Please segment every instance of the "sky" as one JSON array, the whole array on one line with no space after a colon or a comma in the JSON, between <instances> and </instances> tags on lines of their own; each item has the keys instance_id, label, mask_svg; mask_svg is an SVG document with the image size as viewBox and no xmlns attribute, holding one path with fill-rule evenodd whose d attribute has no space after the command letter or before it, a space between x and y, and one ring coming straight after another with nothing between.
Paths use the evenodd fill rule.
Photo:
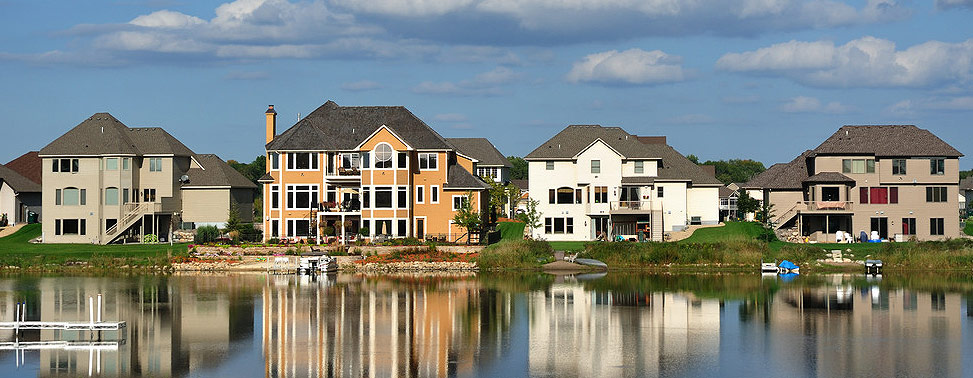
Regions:
<instances>
[{"instance_id":1,"label":"sky","mask_svg":"<svg viewBox=\"0 0 973 378\"><path fill-rule=\"evenodd\" d=\"M844 124L912 124L928 129L964 153L973 154L973 0L305 0L255 0L217 1L144 0L84 1L0 0L0 101L3 105L0 163L39 149L94 113L107 111L129 126L161 126L195 151L247 162L264 152L264 110L273 103L279 114L278 133L330 99L341 105L403 105L445 137L487 137L506 155L524 156L569 124L616 125L636 135L665 135L676 150L707 160L749 158L770 164L789 161L806 149L814 148ZM973 158L963 158L961 169L973 169Z\"/></svg>"}]
</instances>

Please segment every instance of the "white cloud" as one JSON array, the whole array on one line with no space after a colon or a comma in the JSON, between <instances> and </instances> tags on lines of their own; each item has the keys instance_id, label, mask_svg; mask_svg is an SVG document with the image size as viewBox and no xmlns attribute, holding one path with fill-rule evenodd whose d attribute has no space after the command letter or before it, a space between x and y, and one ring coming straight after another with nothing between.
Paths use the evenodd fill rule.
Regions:
<instances>
[{"instance_id":1,"label":"white cloud","mask_svg":"<svg viewBox=\"0 0 973 378\"><path fill-rule=\"evenodd\" d=\"M787 77L804 84L825 87L924 87L969 82L973 76L973 39L958 43L930 41L901 50L896 50L895 42L872 37L864 37L839 46L827 41L809 42L792 41L742 53L729 53L721 57L716 64L716 68L728 71L781 76Z\"/></svg>"},{"instance_id":2,"label":"white cloud","mask_svg":"<svg viewBox=\"0 0 973 378\"><path fill-rule=\"evenodd\" d=\"M412 17L440 16L468 7L474 0L330 0L333 4L341 6L351 10L368 13Z\"/></svg>"},{"instance_id":3,"label":"white cloud","mask_svg":"<svg viewBox=\"0 0 973 378\"><path fill-rule=\"evenodd\" d=\"M936 0L935 3L936 7L940 9L961 8L968 8L973 9L973 0Z\"/></svg>"},{"instance_id":4,"label":"white cloud","mask_svg":"<svg viewBox=\"0 0 973 378\"><path fill-rule=\"evenodd\" d=\"M855 110L853 107L842 104L838 102L830 102L824 105L818 98L803 96L799 96L791 99L780 107L781 111L792 113L818 113L841 114L851 112Z\"/></svg>"},{"instance_id":5,"label":"white cloud","mask_svg":"<svg viewBox=\"0 0 973 378\"><path fill-rule=\"evenodd\" d=\"M659 50L647 51L635 48L620 52L613 50L589 55L574 64L566 79L571 83L590 82L606 84L650 85L683 81L687 77L681 65L681 57L669 55Z\"/></svg>"},{"instance_id":6,"label":"white cloud","mask_svg":"<svg viewBox=\"0 0 973 378\"><path fill-rule=\"evenodd\" d=\"M477 75L472 79L455 82L438 82L426 81L422 82L411 89L413 93L422 94L445 95L482 96L494 96L501 95L505 93L501 86L513 82L523 76L521 74L505 67L498 67L493 70L481 73Z\"/></svg>"},{"instance_id":7,"label":"white cloud","mask_svg":"<svg viewBox=\"0 0 973 378\"><path fill-rule=\"evenodd\" d=\"M345 83L341 85L341 89L349 91L363 91L381 89L382 85L374 81L365 80L358 81Z\"/></svg>"},{"instance_id":8,"label":"white cloud","mask_svg":"<svg viewBox=\"0 0 973 378\"><path fill-rule=\"evenodd\" d=\"M140 26L154 28L182 28L205 24L206 22L200 18L173 11L165 10L161 10L150 14L139 16L129 22L130 24Z\"/></svg>"},{"instance_id":9,"label":"white cloud","mask_svg":"<svg viewBox=\"0 0 973 378\"><path fill-rule=\"evenodd\" d=\"M888 107L886 111L894 115L912 117L921 112L930 111L942 112L943 111L951 111L966 112L973 111L973 96L961 96L949 98L936 97L913 100L909 99L900 101Z\"/></svg>"}]
</instances>

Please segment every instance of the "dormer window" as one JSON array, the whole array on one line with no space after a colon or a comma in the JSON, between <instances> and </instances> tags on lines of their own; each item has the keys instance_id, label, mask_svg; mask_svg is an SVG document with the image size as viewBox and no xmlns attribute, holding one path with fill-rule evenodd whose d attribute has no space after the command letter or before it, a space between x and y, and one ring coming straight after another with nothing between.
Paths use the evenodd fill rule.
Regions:
<instances>
[{"instance_id":1,"label":"dormer window","mask_svg":"<svg viewBox=\"0 0 973 378\"><path fill-rule=\"evenodd\" d=\"M392 163L393 157L395 152L389 144L385 143L381 143L376 146L374 150L375 162L375 169L385 169L392 168Z\"/></svg>"}]
</instances>

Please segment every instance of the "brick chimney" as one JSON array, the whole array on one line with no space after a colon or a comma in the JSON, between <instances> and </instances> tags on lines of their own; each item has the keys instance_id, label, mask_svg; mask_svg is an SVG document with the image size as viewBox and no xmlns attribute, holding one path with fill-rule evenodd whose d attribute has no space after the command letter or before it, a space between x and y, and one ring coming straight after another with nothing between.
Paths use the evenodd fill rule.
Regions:
<instances>
[{"instance_id":1,"label":"brick chimney","mask_svg":"<svg viewBox=\"0 0 973 378\"><path fill-rule=\"evenodd\" d=\"M267 110L265 114L266 116L266 143L270 143L274 139L276 135L276 121L277 113L274 109L274 105L269 105Z\"/></svg>"}]
</instances>

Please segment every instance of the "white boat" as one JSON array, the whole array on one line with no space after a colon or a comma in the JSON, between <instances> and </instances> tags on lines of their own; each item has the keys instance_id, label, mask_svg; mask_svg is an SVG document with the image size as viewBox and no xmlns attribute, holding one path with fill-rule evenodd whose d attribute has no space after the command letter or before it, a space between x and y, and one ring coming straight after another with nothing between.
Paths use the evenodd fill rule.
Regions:
<instances>
[{"instance_id":1,"label":"white boat","mask_svg":"<svg viewBox=\"0 0 973 378\"><path fill-rule=\"evenodd\" d=\"M761 272L764 273L773 273L775 274L779 272L779 268L777 267L775 263L761 263Z\"/></svg>"},{"instance_id":2,"label":"white boat","mask_svg":"<svg viewBox=\"0 0 973 378\"><path fill-rule=\"evenodd\" d=\"M311 274L333 272L338 271L338 266L335 258L325 255L320 256L315 256L301 257L298 268L298 274Z\"/></svg>"}]
</instances>

